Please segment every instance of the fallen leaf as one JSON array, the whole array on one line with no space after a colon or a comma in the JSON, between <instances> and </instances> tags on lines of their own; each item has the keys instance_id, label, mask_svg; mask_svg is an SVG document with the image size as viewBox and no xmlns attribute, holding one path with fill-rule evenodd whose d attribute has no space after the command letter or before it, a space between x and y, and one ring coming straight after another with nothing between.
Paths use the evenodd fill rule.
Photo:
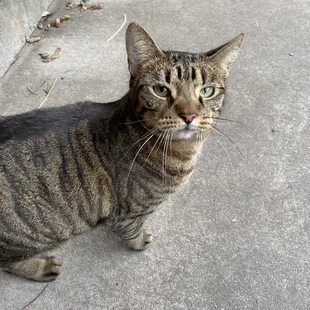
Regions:
<instances>
[{"instance_id":1,"label":"fallen leaf","mask_svg":"<svg viewBox=\"0 0 310 310\"><path fill-rule=\"evenodd\" d=\"M42 60L43 59L44 60L49 58L50 54L51 53L39 53L39 54Z\"/></svg>"},{"instance_id":2,"label":"fallen leaf","mask_svg":"<svg viewBox=\"0 0 310 310\"><path fill-rule=\"evenodd\" d=\"M58 58L61 54L61 48L58 47L55 51L54 53L39 53L40 56L43 62L49 62L54 60Z\"/></svg>"},{"instance_id":3,"label":"fallen leaf","mask_svg":"<svg viewBox=\"0 0 310 310\"><path fill-rule=\"evenodd\" d=\"M60 18L57 18L51 22L51 26L59 28L60 26Z\"/></svg>"},{"instance_id":4,"label":"fallen leaf","mask_svg":"<svg viewBox=\"0 0 310 310\"><path fill-rule=\"evenodd\" d=\"M66 20L69 20L70 18L70 16L69 15L65 15L61 17L60 18L61 23L62 22Z\"/></svg>"},{"instance_id":5,"label":"fallen leaf","mask_svg":"<svg viewBox=\"0 0 310 310\"><path fill-rule=\"evenodd\" d=\"M57 18L51 22L51 26L58 28L60 27L60 23L71 18L70 17L69 15L64 15L64 16Z\"/></svg>"},{"instance_id":6,"label":"fallen leaf","mask_svg":"<svg viewBox=\"0 0 310 310\"><path fill-rule=\"evenodd\" d=\"M95 5L90 5L89 8L91 10L96 10L103 9L104 5L102 4L99 4Z\"/></svg>"},{"instance_id":7,"label":"fallen leaf","mask_svg":"<svg viewBox=\"0 0 310 310\"><path fill-rule=\"evenodd\" d=\"M26 36L25 38L27 43L32 43L37 42L42 39L41 38L40 36L39 36Z\"/></svg>"},{"instance_id":8,"label":"fallen leaf","mask_svg":"<svg viewBox=\"0 0 310 310\"><path fill-rule=\"evenodd\" d=\"M103 6L103 4L99 4L87 5L83 3L82 3L78 5L80 12L82 12L88 10L96 10L103 9L104 4Z\"/></svg>"},{"instance_id":9,"label":"fallen leaf","mask_svg":"<svg viewBox=\"0 0 310 310\"><path fill-rule=\"evenodd\" d=\"M79 7L79 11L82 12L88 10L88 7L86 5L80 4Z\"/></svg>"}]
</instances>

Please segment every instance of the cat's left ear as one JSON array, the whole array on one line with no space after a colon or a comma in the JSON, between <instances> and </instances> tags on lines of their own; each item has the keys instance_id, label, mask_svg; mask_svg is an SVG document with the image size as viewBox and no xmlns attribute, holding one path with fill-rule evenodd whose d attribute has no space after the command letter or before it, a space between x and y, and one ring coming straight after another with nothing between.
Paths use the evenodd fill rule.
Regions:
<instances>
[{"instance_id":1,"label":"cat's left ear","mask_svg":"<svg viewBox=\"0 0 310 310\"><path fill-rule=\"evenodd\" d=\"M239 53L242 41L243 41L244 35L245 34L241 33L233 39L225 44L213 50L209 51L206 55L213 63L227 70L227 76L228 74L231 66L237 57Z\"/></svg>"},{"instance_id":2,"label":"cat's left ear","mask_svg":"<svg viewBox=\"0 0 310 310\"><path fill-rule=\"evenodd\" d=\"M128 58L128 64L129 70L132 76L136 76L142 66L151 59L158 57L163 54L163 53L151 37L144 28L135 23L131 23L127 28L126 37L126 46Z\"/></svg>"}]
</instances>

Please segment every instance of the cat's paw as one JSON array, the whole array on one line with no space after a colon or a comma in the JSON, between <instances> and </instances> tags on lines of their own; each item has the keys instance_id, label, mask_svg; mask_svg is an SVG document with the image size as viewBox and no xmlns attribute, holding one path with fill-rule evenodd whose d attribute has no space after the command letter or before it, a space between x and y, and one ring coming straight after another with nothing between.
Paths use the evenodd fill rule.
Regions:
<instances>
[{"instance_id":1,"label":"cat's paw","mask_svg":"<svg viewBox=\"0 0 310 310\"><path fill-rule=\"evenodd\" d=\"M37 281L47 282L55 280L61 272L61 262L57 259L53 257L39 258L41 257L33 257L28 259L20 261L13 263L4 269L6 271L26 278Z\"/></svg>"},{"instance_id":2,"label":"cat's paw","mask_svg":"<svg viewBox=\"0 0 310 310\"><path fill-rule=\"evenodd\" d=\"M45 281L43 282L51 281L55 280L59 275L61 272L61 262L57 259L53 257L48 257L50 258L45 259L45 262L43 268L42 268L40 273L36 276L38 276L36 280L39 281Z\"/></svg>"},{"instance_id":3,"label":"cat's paw","mask_svg":"<svg viewBox=\"0 0 310 310\"><path fill-rule=\"evenodd\" d=\"M131 248L135 250L144 250L149 247L153 239L153 235L151 231L149 230L143 229L139 235L134 239L130 240L127 241L127 245Z\"/></svg>"}]
</instances>

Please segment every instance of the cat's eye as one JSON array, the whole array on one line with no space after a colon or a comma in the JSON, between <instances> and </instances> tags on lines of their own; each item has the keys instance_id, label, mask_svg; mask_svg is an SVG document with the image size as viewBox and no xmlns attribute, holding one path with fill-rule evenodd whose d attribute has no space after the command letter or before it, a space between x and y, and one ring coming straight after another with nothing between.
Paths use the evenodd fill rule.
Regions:
<instances>
[{"instance_id":1,"label":"cat's eye","mask_svg":"<svg viewBox=\"0 0 310 310\"><path fill-rule=\"evenodd\" d=\"M166 87L161 85L157 85L153 87L154 92L159 96L162 97L168 97L170 93L169 89Z\"/></svg>"},{"instance_id":2,"label":"cat's eye","mask_svg":"<svg viewBox=\"0 0 310 310\"><path fill-rule=\"evenodd\" d=\"M209 86L210 87L205 87L201 89L200 94L201 97L204 98L209 98L213 96L215 92L215 87Z\"/></svg>"}]
</instances>

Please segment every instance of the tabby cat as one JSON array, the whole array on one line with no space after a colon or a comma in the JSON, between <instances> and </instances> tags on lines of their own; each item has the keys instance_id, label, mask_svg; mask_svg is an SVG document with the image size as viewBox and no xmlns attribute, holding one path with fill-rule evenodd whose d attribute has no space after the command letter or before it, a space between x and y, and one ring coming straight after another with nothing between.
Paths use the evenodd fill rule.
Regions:
<instances>
[{"instance_id":1,"label":"tabby cat","mask_svg":"<svg viewBox=\"0 0 310 310\"><path fill-rule=\"evenodd\" d=\"M243 37L243 33L226 44L206 53L198 54L160 50L146 30L133 22L127 29L126 40L129 70L131 75L129 92L118 101L105 104L84 102L63 107L42 109L18 115L0 118L0 269L37 281L50 281L56 279L61 270L61 262L51 254L71 236L84 232L97 225L103 223L130 247L136 250L145 250L153 240L152 232L143 228L146 218L171 194L189 179L203 142L209 133L222 108L226 80L230 66L237 56Z\"/></svg>"}]
</instances>

